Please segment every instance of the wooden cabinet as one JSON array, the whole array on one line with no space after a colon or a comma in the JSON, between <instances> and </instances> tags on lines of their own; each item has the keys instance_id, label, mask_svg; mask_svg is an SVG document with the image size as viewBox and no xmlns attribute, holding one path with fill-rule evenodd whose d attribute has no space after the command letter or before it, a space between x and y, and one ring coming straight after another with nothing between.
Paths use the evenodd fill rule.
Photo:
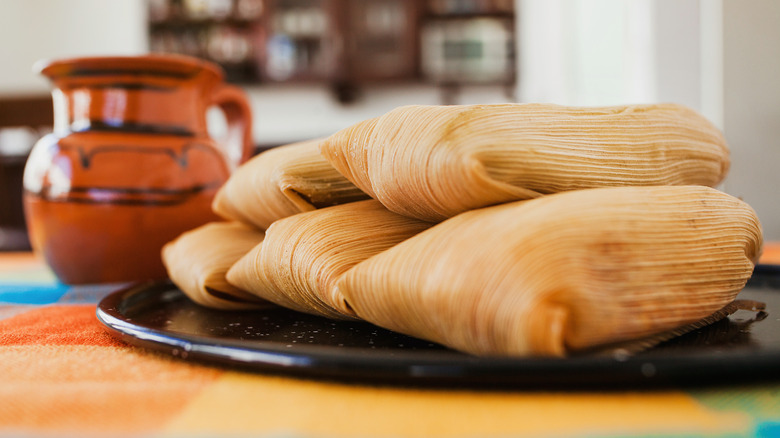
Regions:
<instances>
[{"instance_id":1,"label":"wooden cabinet","mask_svg":"<svg viewBox=\"0 0 780 438\"><path fill-rule=\"evenodd\" d=\"M226 72L228 79L233 82L255 82L257 77L258 61L255 49L263 36L263 27L260 20L263 15L263 0L217 0L148 0L149 10L149 39L150 51L162 53L176 53L203 58L221 65Z\"/></svg>"},{"instance_id":2,"label":"wooden cabinet","mask_svg":"<svg viewBox=\"0 0 780 438\"><path fill-rule=\"evenodd\" d=\"M246 83L316 81L329 83L345 88L378 82L425 81L441 84L476 83L505 83L514 81L514 2L510 0L149 0L150 42L152 51L181 53L206 58L223 66L232 82Z\"/></svg>"},{"instance_id":3,"label":"wooden cabinet","mask_svg":"<svg viewBox=\"0 0 780 438\"><path fill-rule=\"evenodd\" d=\"M345 0L343 34L345 46L346 79L362 82L397 80L412 80L419 77L419 32L422 3L417 0Z\"/></svg>"}]
</instances>

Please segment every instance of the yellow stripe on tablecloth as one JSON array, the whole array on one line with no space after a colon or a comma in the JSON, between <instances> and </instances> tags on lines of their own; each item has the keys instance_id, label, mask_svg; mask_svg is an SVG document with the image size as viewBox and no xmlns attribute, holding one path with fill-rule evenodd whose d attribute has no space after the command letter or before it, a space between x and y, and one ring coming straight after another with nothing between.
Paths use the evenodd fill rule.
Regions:
<instances>
[{"instance_id":1,"label":"yellow stripe on tablecloth","mask_svg":"<svg viewBox=\"0 0 780 438\"><path fill-rule=\"evenodd\" d=\"M127 347L86 345L28 345L0 346L0 434L35 436L51 434L71 436L121 436L154 433L168 421L222 372L216 369L191 365Z\"/></svg>"},{"instance_id":2,"label":"yellow stripe on tablecloth","mask_svg":"<svg viewBox=\"0 0 780 438\"><path fill-rule=\"evenodd\" d=\"M166 427L164 436L201 435L261 435L347 437L439 437L572 436L635 435L645 435L671 433L692 435L744 433L751 428L751 418L739 412L718 412L709 410L684 393L674 391L611 393L540 393L410 389L336 384L230 372L226 373L205 389Z\"/></svg>"}]
</instances>

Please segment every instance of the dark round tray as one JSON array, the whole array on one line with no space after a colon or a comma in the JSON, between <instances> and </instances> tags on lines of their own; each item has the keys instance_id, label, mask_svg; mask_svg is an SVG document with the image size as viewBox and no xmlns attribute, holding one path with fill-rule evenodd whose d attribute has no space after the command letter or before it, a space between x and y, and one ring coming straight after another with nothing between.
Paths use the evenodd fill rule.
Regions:
<instances>
[{"instance_id":1,"label":"dark round tray","mask_svg":"<svg viewBox=\"0 0 780 438\"><path fill-rule=\"evenodd\" d=\"M251 370L300 376L386 384L542 388L569 388L588 387L621 388L628 386L682 386L780 378L780 279L778 267L760 265L739 298L766 302L765 312L739 311L728 318L689 333L632 356L610 355L578 356L564 359L475 357L361 322L334 321L279 308L251 311L218 311L196 305L171 283L150 283L134 285L109 295L98 304L97 316L111 334L130 344L156 350L183 359L238 367Z\"/></svg>"}]
</instances>

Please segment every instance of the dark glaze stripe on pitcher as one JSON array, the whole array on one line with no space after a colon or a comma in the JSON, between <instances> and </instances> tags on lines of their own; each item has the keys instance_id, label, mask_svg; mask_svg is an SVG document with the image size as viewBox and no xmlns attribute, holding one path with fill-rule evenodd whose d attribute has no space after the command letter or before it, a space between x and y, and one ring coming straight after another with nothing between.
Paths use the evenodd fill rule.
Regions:
<instances>
[{"instance_id":1,"label":"dark glaze stripe on pitcher","mask_svg":"<svg viewBox=\"0 0 780 438\"><path fill-rule=\"evenodd\" d=\"M128 122L124 122L114 125L98 120L90 120L88 125L83 126L79 126L75 124L71 124L71 132L99 131L104 132L126 132L157 135L169 135L187 137L191 137L196 134L192 131L183 127L166 125L144 124Z\"/></svg>"},{"instance_id":2,"label":"dark glaze stripe on pitcher","mask_svg":"<svg viewBox=\"0 0 780 438\"><path fill-rule=\"evenodd\" d=\"M68 193L52 195L50 185L43 186L40 191L36 193L25 191L25 195L52 202L91 204L136 205L161 206L181 204L197 194L217 190L221 184L220 180L183 189L132 188L114 187L71 187Z\"/></svg>"},{"instance_id":3,"label":"dark glaze stripe on pitcher","mask_svg":"<svg viewBox=\"0 0 780 438\"><path fill-rule=\"evenodd\" d=\"M166 71L161 69L147 70L130 70L120 69L114 70L103 68L94 69L84 68L75 68L62 75L66 77L103 77L115 75L117 76L156 77L187 80L191 79L199 74L199 70L189 71Z\"/></svg>"}]
</instances>

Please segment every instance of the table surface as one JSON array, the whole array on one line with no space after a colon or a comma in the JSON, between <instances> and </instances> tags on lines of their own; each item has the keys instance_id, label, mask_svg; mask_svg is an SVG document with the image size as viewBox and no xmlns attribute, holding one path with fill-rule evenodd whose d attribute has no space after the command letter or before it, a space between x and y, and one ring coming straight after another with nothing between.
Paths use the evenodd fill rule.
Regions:
<instances>
[{"instance_id":1,"label":"table surface","mask_svg":"<svg viewBox=\"0 0 780 438\"><path fill-rule=\"evenodd\" d=\"M69 436L186 436L383 437L642 436L780 436L780 369L777 380L741 386L725 384L707 388L593 391L551 391L435 389L340 383L249 373L182 361L121 343L108 335L95 317L95 304L115 287L95 286L71 287L59 284L42 262L30 253L0 253L0 436ZM762 262L780 264L780 244L766 246Z\"/></svg>"}]
</instances>

